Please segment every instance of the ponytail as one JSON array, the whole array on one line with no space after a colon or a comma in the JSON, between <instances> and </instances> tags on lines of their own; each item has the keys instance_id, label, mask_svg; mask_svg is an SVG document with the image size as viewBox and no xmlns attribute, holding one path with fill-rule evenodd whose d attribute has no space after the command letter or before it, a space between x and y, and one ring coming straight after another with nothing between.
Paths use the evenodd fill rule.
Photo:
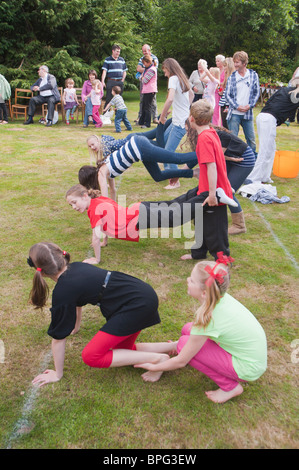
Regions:
<instances>
[{"instance_id":1,"label":"ponytail","mask_svg":"<svg viewBox=\"0 0 299 470\"><path fill-rule=\"evenodd\" d=\"M48 300L49 292L49 288L44 278L45 277L54 277L61 273L64 268L67 267L70 261L70 254L62 250L56 245L52 243L37 243L31 247L27 261L30 266L36 269L33 279L33 283L29 298L30 302L37 308L43 308Z\"/></svg>"},{"instance_id":2,"label":"ponytail","mask_svg":"<svg viewBox=\"0 0 299 470\"><path fill-rule=\"evenodd\" d=\"M83 186L88 189L92 189L99 190L100 188L98 178L99 162L98 162L96 167L94 166L89 165L85 165L81 167L78 173L78 177L79 183Z\"/></svg>"},{"instance_id":3,"label":"ponytail","mask_svg":"<svg viewBox=\"0 0 299 470\"><path fill-rule=\"evenodd\" d=\"M92 199L99 197L101 193L99 190L91 188L89 189L81 184L77 184L77 185L72 186L67 192L65 196L66 198L70 196L82 197L86 194Z\"/></svg>"},{"instance_id":4,"label":"ponytail","mask_svg":"<svg viewBox=\"0 0 299 470\"><path fill-rule=\"evenodd\" d=\"M30 302L34 305L36 309L40 308L41 309L44 307L47 301L49 294L49 288L42 275L42 273L36 270L33 279L33 285L30 294L29 299L30 297Z\"/></svg>"}]
</instances>

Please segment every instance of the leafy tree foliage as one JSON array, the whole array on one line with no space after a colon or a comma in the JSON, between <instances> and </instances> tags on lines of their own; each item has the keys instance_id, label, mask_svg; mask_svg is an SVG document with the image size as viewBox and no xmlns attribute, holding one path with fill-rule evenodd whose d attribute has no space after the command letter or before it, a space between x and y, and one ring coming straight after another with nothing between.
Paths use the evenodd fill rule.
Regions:
<instances>
[{"instance_id":1,"label":"leafy tree foliage","mask_svg":"<svg viewBox=\"0 0 299 470\"><path fill-rule=\"evenodd\" d=\"M244 50L248 53L250 61L249 67L253 68L266 80L271 78L275 80L288 79L295 66L294 57L291 58L291 64L286 55L289 44L298 42L298 31L296 21L298 17L298 0L234 0L184 0L183 2L175 0L160 0L154 25L154 36L156 40L156 47L162 57L175 57L189 74L195 68L199 58L205 58L210 66L215 65L215 55L220 54L231 57L236 50Z\"/></svg>"},{"instance_id":2,"label":"leafy tree foliage","mask_svg":"<svg viewBox=\"0 0 299 470\"><path fill-rule=\"evenodd\" d=\"M245 50L249 53L250 62L249 66L257 70L263 80L287 80L296 66L295 55L299 54L297 21L298 15L298 0L211 0L5 0L1 0L0 7L1 36L0 41L0 72L8 78L13 86L29 86L36 78L37 68L45 62L63 86L66 77L73 76L77 87L81 85L86 78L90 68L96 69L100 75L103 61L110 54L113 43L118 43L122 50L121 54L126 60L128 67L126 86L133 87L137 85L135 77L136 65L141 54L141 47L145 42L150 44L154 53L158 55L160 62L167 57L175 57L189 74L195 68L199 58L205 58L210 66L214 64L216 54L221 53L229 57L237 50Z\"/></svg>"}]
</instances>

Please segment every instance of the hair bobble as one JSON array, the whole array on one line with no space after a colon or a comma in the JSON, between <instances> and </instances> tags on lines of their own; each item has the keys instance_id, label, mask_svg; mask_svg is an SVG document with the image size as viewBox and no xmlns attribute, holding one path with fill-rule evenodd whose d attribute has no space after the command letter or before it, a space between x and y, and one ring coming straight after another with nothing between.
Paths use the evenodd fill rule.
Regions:
<instances>
[{"instance_id":1,"label":"hair bobble","mask_svg":"<svg viewBox=\"0 0 299 470\"><path fill-rule=\"evenodd\" d=\"M37 271L41 272L43 270L40 268L36 268L36 272Z\"/></svg>"},{"instance_id":2,"label":"hair bobble","mask_svg":"<svg viewBox=\"0 0 299 470\"><path fill-rule=\"evenodd\" d=\"M65 251L61 252L63 253L63 257L64 256L68 253Z\"/></svg>"},{"instance_id":3,"label":"hair bobble","mask_svg":"<svg viewBox=\"0 0 299 470\"><path fill-rule=\"evenodd\" d=\"M27 258L27 264L31 267L35 267L33 262L30 256Z\"/></svg>"},{"instance_id":4,"label":"hair bobble","mask_svg":"<svg viewBox=\"0 0 299 470\"><path fill-rule=\"evenodd\" d=\"M210 266L207 266L204 268L206 272L210 273L209 274L209 278L205 281L206 286L208 286L208 287L212 285L214 281L216 281L220 284L222 284L224 281L224 276L228 273L222 269L219 269L216 274L214 271L215 267L216 269L217 263L212 270Z\"/></svg>"},{"instance_id":5,"label":"hair bobble","mask_svg":"<svg viewBox=\"0 0 299 470\"><path fill-rule=\"evenodd\" d=\"M223 252L217 252L217 258L218 258L216 262L218 264L223 264L227 265L234 262L235 260L235 259L229 256L223 254Z\"/></svg>"}]
</instances>

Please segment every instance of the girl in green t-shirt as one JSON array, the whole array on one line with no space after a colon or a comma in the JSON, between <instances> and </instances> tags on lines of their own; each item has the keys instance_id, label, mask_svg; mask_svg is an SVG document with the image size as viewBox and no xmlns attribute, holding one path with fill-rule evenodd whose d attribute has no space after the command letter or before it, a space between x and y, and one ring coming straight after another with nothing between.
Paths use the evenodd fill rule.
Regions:
<instances>
[{"instance_id":1,"label":"girl in green t-shirt","mask_svg":"<svg viewBox=\"0 0 299 470\"><path fill-rule=\"evenodd\" d=\"M158 364L139 364L134 367L142 367L150 371L142 375L144 380L155 381L155 376L153 372L173 370L184 367L189 364L212 379L220 387L216 390L205 392L207 397L214 402L223 403L243 392L242 382L257 380L265 372L267 365L267 345L265 333L262 327L250 311L238 301L227 293L230 278L228 266L230 259L222 254L221 256L222 262L202 261L196 264L187 282L188 294L198 300L201 304L196 313L194 322L184 325L180 339L175 344L178 355Z\"/></svg>"}]
</instances>

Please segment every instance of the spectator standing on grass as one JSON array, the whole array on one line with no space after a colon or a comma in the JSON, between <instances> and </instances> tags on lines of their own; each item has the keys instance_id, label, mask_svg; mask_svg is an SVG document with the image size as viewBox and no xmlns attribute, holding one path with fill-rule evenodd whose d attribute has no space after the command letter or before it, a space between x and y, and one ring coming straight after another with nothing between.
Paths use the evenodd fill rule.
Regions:
<instances>
[{"instance_id":1,"label":"spectator standing on grass","mask_svg":"<svg viewBox=\"0 0 299 470\"><path fill-rule=\"evenodd\" d=\"M127 130L132 130L132 127L128 119L127 114L127 107L121 95L121 88L118 86L114 86L112 89L112 98L110 102L106 104L103 113L105 113L111 106L115 108L115 120L114 118L115 129L117 133L121 133L121 122L124 122Z\"/></svg>"},{"instance_id":2,"label":"spectator standing on grass","mask_svg":"<svg viewBox=\"0 0 299 470\"><path fill-rule=\"evenodd\" d=\"M82 103L84 103L85 107L83 126L84 127L88 127L89 123L89 122L93 122L92 115L92 105L90 95L90 93L92 89L92 84L97 78L97 72L94 70L90 70L88 76L88 80L84 81L84 82L81 95Z\"/></svg>"},{"instance_id":3,"label":"spectator standing on grass","mask_svg":"<svg viewBox=\"0 0 299 470\"><path fill-rule=\"evenodd\" d=\"M225 96L229 105L227 120L228 128L236 135L238 135L240 125L242 126L246 141L256 155L256 147L253 116L253 110L258 100L260 95L259 78L257 73L253 70L247 68L248 62L248 56L246 52L242 51L237 51L233 56L235 70L227 80Z\"/></svg>"},{"instance_id":4,"label":"spectator standing on grass","mask_svg":"<svg viewBox=\"0 0 299 470\"><path fill-rule=\"evenodd\" d=\"M197 70L194 70L191 74L189 78L189 82L191 86L194 93L194 97L193 102L194 102L202 98L205 86L205 85L203 81L203 77L205 74L204 68L205 70L208 66L207 62L203 59L199 59L197 66Z\"/></svg>"},{"instance_id":5,"label":"spectator standing on grass","mask_svg":"<svg viewBox=\"0 0 299 470\"><path fill-rule=\"evenodd\" d=\"M91 100L92 106L92 118L95 123L95 127L97 128L102 127L103 124L100 115L100 111L103 94L102 83L97 79L93 81L91 91L89 95Z\"/></svg>"},{"instance_id":6,"label":"spectator standing on grass","mask_svg":"<svg viewBox=\"0 0 299 470\"><path fill-rule=\"evenodd\" d=\"M101 79L103 88L103 90L106 86L106 103L110 102L112 98L112 88L115 86L119 86L121 89L121 95L123 93L124 85L125 77L126 79L127 68L125 60L120 56L121 49L119 45L115 44L112 47L112 52L111 56L107 57L104 62L102 69L103 70ZM104 82L107 77L107 83Z\"/></svg>"},{"instance_id":7,"label":"spectator standing on grass","mask_svg":"<svg viewBox=\"0 0 299 470\"><path fill-rule=\"evenodd\" d=\"M165 131L165 149L174 152L177 148L186 131L185 128L185 121L189 116L190 106L193 100L194 96L191 86L184 71L178 62L172 58L167 58L162 65L162 69L165 75L168 79L168 94L159 119L159 123L165 124L167 119L167 114L172 106L172 122ZM179 180L170 183L165 189L174 189L180 186ZM173 164L165 164L164 169L174 169L178 167Z\"/></svg>"},{"instance_id":8,"label":"spectator standing on grass","mask_svg":"<svg viewBox=\"0 0 299 470\"><path fill-rule=\"evenodd\" d=\"M228 129L227 121L227 117L228 107L229 105L226 98L226 86L228 78L235 70L234 62L232 57L227 57L224 62L224 72L225 72L223 84L222 82L221 86L222 90L220 93L221 97L219 101L220 113L222 121L222 126Z\"/></svg>"},{"instance_id":9,"label":"spectator standing on grass","mask_svg":"<svg viewBox=\"0 0 299 470\"><path fill-rule=\"evenodd\" d=\"M141 115L139 119L139 123L142 128L151 127L151 122L152 104L157 92L157 70L150 55L146 55L142 58L142 62L144 66L144 70L141 77L142 88L141 92L143 96L142 101L142 110Z\"/></svg>"},{"instance_id":10,"label":"spectator standing on grass","mask_svg":"<svg viewBox=\"0 0 299 470\"><path fill-rule=\"evenodd\" d=\"M299 77L291 80L290 86L281 88L272 95L256 118L258 136L259 138L259 149L257 158L253 170L248 176L248 182L272 183L271 175L276 149L276 129L288 119L294 122L299 103Z\"/></svg>"},{"instance_id":11,"label":"spectator standing on grass","mask_svg":"<svg viewBox=\"0 0 299 470\"><path fill-rule=\"evenodd\" d=\"M222 121L220 111L219 103L223 87L224 77L225 79L225 73L224 66L225 58L222 54L218 54L215 58L216 67L219 69L220 73L220 79L219 77L220 82L218 87L216 88L215 95L215 105L212 123L217 126L221 126Z\"/></svg>"},{"instance_id":12,"label":"spectator standing on grass","mask_svg":"<svg viewBox=\"0 0 299 470\"><path fill-rule=\"evenodd\" d=\"M8 116L5 101L10 99L11 95L11 88L9 83L1 73L0 75L0 109L2 112L2 116L0 116L0 123L3 124L7 124L8 122Z\"/></svg>"},{"instance_id":13,"label":"spectator standing on grass","mask_svg":"<svg viewBox=\"0 0 299 470\"><path fill-rule=\"evenodd\" d=\"M159 62L158 58L151 52L151 48L148 44L144 44L142 48L142 53L143 55L139 60L137 67L137 71L136 76L140 81L140 100L139 111L137 119L135 121L136 124L140 124L139 120L142 112L143 95L142 92L142 84L141 77L144 71L145 67L142 61L143 57L147 55L150 55L155 66L158 71ZM157 106L156 93L153 99L151 109L151 113L152 119L154 124L158 124L158 113Z\"/></svg>"}]
</instances>

